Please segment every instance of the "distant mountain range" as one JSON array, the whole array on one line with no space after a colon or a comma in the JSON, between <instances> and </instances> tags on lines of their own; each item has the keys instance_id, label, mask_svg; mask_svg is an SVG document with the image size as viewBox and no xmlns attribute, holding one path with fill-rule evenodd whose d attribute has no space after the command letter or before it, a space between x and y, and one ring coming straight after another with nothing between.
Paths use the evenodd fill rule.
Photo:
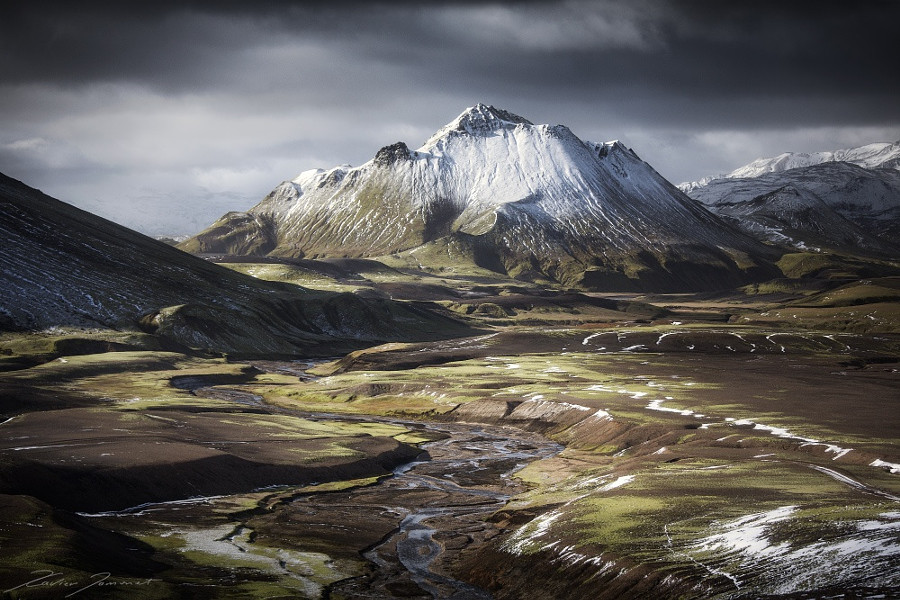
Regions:
<instances>
[{"instance_id":1,"label":"distant mountain range","mask_svg":"<svg viewBox=\"0 0 900 600\"><path fill-rule=\"evenodd\" d=\"M463 112L414 151L401 142L381 148L370 162L356 168L345 166L305 172L293 180L284 182L247 213L228 213L212 226L179 246L192 253L307 258L400 256L434 269L468 263L525 280L548 281L594 290L680 291L725 288L773 275L768 260L778 255L692 201L629 149L617 142L597 143L583 141L563 125L537 125L507 111L480 104Z\"/></svg>"},{"instance_id":2,"label":"distant mountain range","mask_svg":"<svg viewBox=\"0 0 900 600\"><path fill-rule=\"evenodd\" d=\"M683 184L679 187L714 212L757 238L777 245L804 250L824 250L900 258L900 142L871 144L857 148L808 154L785 153L773 158L757 160L728 174Z\"/></svg>"},{"instance_id":3,"label":"distant mountain range","mask_svg":"<svg viewBox=\"0 0 900 600\"><path fill-rule=\"evenodd\" d=\"M150 333L165 346L241 354L328 354L381 341L443 337L463 328L457 323L413 304L361 298L355 295L314 292L296 286L262 281L199 259L165 244L54 199L0 173L0 331L45 330L58 327L129 330Z\"/></svg>"},{"instance_id":4,"label":"distant mountain range","mask_svg":"<svg viewBox=\"0 0 900 600\"><path fill-rule=\"evenodd\" d=\"M777 173L832 162L843 162L853 164L868 169L876 169L887 168L900 169L900 141L890 143L874 143L855 148L807 153L786 152L770 158L760 158L727 174L706 177L698 181L681 183L677 186L687 193L708 185L713 181L723 179L755 178L770 173Z\"/></svg>"}]
</instances>

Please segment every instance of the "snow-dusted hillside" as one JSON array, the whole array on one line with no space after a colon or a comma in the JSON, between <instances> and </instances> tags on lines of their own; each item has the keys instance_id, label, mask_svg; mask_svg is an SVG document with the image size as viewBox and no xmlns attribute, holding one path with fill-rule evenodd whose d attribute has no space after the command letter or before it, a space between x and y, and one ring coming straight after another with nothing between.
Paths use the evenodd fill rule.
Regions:
<instances>
[{"instance_id":1,"label":"snow-dusted hillside","mask_svg":"<svg viewBox=\"0 0 900 600\"><path fill-rule=\"evenodd\" d=\"M372 160L361 166L308 171L282 184L248 213L230 213L180 247L193 252L309 257L373 257L406 252L453 261L463 259L522 278L546 278L572 285L609 289L681 289L721 287L751 279L761 265L756 258L766 250L728 226L679 191L630 150L617 142L595 143L582 141L565 126L536 125L508 112L480 104L465 111L414 151L401 142L380 149Z\"/></svg>"},{"instance_id":2,"label":"snow-dusted hillside","mask_svg":"<svg viewBox=\"0 0 900 600\"><path fill-rule=\"evenodd\" d=\"M831 162L845 162L869 169L878 169L883 168L900 169L900 141L890 143L875 143L854 148L808 153L797 153L787 152L771 158L760 158L729 173L704 178L698 181L681 183L678 187L687 193L710 184L713 181L721 179L755 178L768 173L776 173Z\"/></svg>"},{"instance_id":3,"label":"snow-dusted hillside","mask_svg":"<svg viewBox=\"0 0 900 600\"><path fill-rule=\"evenodd\" d=\"M692 189L690 195L721 216L735 218L735 223L750 233L767 240L798 248L816 248L871 253L894 257L900 255L900 171L888 168L869 169L845 162L825 162L820 164L767 173L754 177L716 179L703 186Z\"/></svg>"},{"instance_id":4,"label":"snow-dusted hillside","mask_svg":"<svg viewBox=\"0 0 900 600\"><path fill-rule=\"evenodd\" d=\"M456 324L414 307L344 295L307 292L299 288L260 281L193 257L172 247L54 199L0 173L0 329L1 330L40 330L61 326L142 330L179 345L235 353L260 354L315 353L333 354L335 349L393 339L428 339L428 332L442 328L451 334Z\"/></svg>"},{"instance_id":5,"label":"snow-dusted hillside","mask_svg":"<svg viewBox=\"0 0 900 600\"><path fill-rule=\"evenodd\" d=\"M714 207L719 215L733 219L736 224L757 237L777 245L786 245L801 250L819 251L824 248L837 249L863 249L888 255L897 249L868 232L864 228L843 216L810 190L787 184L768 193L743 201L721 202Z\"/></svg>"}]
</instances>

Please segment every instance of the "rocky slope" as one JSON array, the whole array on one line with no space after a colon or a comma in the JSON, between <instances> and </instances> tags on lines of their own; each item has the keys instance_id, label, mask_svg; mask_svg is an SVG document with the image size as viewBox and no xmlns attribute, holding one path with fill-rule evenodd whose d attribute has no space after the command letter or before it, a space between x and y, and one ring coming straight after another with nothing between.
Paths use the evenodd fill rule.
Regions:
<instances>
[{"instance_id":1,"label":"rocky slope","mask_svg":"<svg viewBox=\"0 0 900 600\"><path fill-rule=\"evenodd\" d=\"M280 185L248 213L230 213L180 247L194 253L296 257L375 257L398 253L428 269L469 263L526 280L549 280L590 289L667 291L722 288L769 274L766 248L731 228L680 192L629 149L616 141L602 144L582 141L565 126L538 125L505 111L481 104L469 109L414 151L401 142L381 149L372 160L361 166L308 171Z\"/></svg>"},{"instance_id":2,"label":"rocky slope","mask_svg":"<svg viewBox=\"0 0 900 600\"><path fill-rule=\"evenodd\" d=\"M867 168L846 162L823 162L819 164L763 173L756 176L720 178L689 190L689 194L722 217L728 218L747 232L764 240L802 249L825 249L892 257L900 255L900 171L890 168Z\"/></svg>"},{"instance_id":3,"label":"rocky slope","mask_svg":"<svg viewBox=\"0 0 900 600\"><path fill-rule=\"evenodd\" d=\"M411 304L399 304L382 300L364 300L352 294L315 293L293 286L259 281L189 255L167 245L59 201L6 176L0 177L0 331L37 330L59 327L142 329L181 347L247 354L327 353L384 340L452 335L460 325Z\"/></svg>"}]
</instances>

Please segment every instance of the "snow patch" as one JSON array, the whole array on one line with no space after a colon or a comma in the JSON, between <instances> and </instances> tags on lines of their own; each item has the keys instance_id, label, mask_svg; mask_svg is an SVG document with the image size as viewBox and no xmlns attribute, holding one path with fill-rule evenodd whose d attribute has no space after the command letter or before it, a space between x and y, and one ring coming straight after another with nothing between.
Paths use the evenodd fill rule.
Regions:
<instances>
[{"instance_id":1,"label":"snow patch","mask_svg":"<svg viewBox=\"0 0 900 600\"><path fill-rule=\"evenodd\" d=\"M501 548L507 552L515 555L520 556L534 550L538 539L548 534L552 523L562 516L562 512L558 510L554 510L539 516L524 525L518 529L502 544Z\"/></svg>"},{"instance_id":2,"label":"snow patch","mask_svg":"<svg viewBox=\"0 0 900 600\"><path fill-rule=\"evenodd\" d=\"M645 408L651 410L662 412L667 412L679 414L685 416L695 416L700 417L701 415L689 409L678 409L662 406L663 402L672 398L668 397L665 399L657 399L650 402Z\"/></svg>"},{"instance_id":3,"label":"snow patch","mask_svg":"<svg viewBox=\"0 0 900 600\"><path fill-rule=\"evenodd\" d=\"M791 530L807 527L798 506L784 506L769 511L756 513L727 522L715 521L710 526L712 533L686 546L684 554L714 574L729 577L737 588L752 587L754 594L763 595L791 594L809 589L811 581L818 588L842 585L848 577L874 587L892 587L900 584L900 573L895 568L900 552L900 522L894 513L882 513L879 518L836 523L822 531L816 541L805 544L776 531L785 525ZM705 564L707 560L716 566Z\"/></svg>"},{"instance_id":4,"label":"snow patch","mask_svg":"<svg viewBox=\"0 0 900 600\"><path fill-rule=\"evenodd\" d=\"M894 475L900 473L900 464L896 463L887 462L880 459L875 459L869 466L884 468Z\"/></svg>"},{"instance_id":5,"label":"snow patch","mask_svg":"<svg viewBox=\"0 0 900 600\"><path fill-rule=\"evenodd\" d=\"M603 334L601 333L596 333L588 336L583 339L582 344L586 346L592 339L601 335Z\"/></svg>"},{"instance_id":6,"label":"snow patch","mask_svg":"<svg viewBox=\"0 0 900 600\"><path fill-rule=\"evenodd\" d=\"M598 489L597 491L601 492L605 492L626 485L631 482L635 479L635 475L626 475L622 476Z\"/></svg>"}]
</instances>

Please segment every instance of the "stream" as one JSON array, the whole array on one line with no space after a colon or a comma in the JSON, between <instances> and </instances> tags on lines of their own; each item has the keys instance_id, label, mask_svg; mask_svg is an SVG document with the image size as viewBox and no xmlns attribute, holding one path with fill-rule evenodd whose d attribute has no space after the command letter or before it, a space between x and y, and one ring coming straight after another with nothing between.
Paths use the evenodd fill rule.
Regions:
<instances>
[{"instance_id":1,"label":"stream","mask_svg":"<svg viewBox=\"0 0 900 600\"><path fill-rule=\"evenodd\" d=\"M362 552L362 556L373 566L368 574L336 582L329 587L329 594L366 598L395 597L400 588L404 597L453 599L490 599L491 593L451 577L447 568L459 550L484 542L499 532L486 519L503 507L511 496L525 489L512 475L529 463L559 453L563 447L538 435L512 428L454 423L430 423L383 417L293 411L268 405L258 396L247 392L221 387L209 387L209 381L184 379L176 385L199 396L226 400L267 412L289 414L312 419L381 422L400 425L413 430L427 430L447 437L423 445L419 459L396 468L392 475L376 485L349 490L340 500L329 494L303 496L282 509L289 512L293 510L314 511L324 519L339 510L341 515L363 520L374 511L397 516L396 527L378 543Z\"/></svg>"},{"instance_id":2,"label":"stream","mask_svg":"<svg viewBox=\"0 0 900 600\"><path fill-rule=\"evenodd\" d=\"M383 589L404 570L417 586L434 598L483 599L492 597L488 592L453 578L432 567L444 557L445 548L440 540L458 538L466 545L489 532L491 526L483 521L503 507L512 495L522 488L511 476L531 461L550 456L560 451L560 446L515 430L487 432L483 427L427 424L426 428L446 434L451 437L423 446L430 456L429 460L417 461L396 469L393 476L378 487L398 500L394 510L403 516L396 530L381 543L365 552L364 556L379 568L367 585L376 589ZM434 499L422 505L403 501L412 491L429 493Z\"/></svg>"}]
</instances>

